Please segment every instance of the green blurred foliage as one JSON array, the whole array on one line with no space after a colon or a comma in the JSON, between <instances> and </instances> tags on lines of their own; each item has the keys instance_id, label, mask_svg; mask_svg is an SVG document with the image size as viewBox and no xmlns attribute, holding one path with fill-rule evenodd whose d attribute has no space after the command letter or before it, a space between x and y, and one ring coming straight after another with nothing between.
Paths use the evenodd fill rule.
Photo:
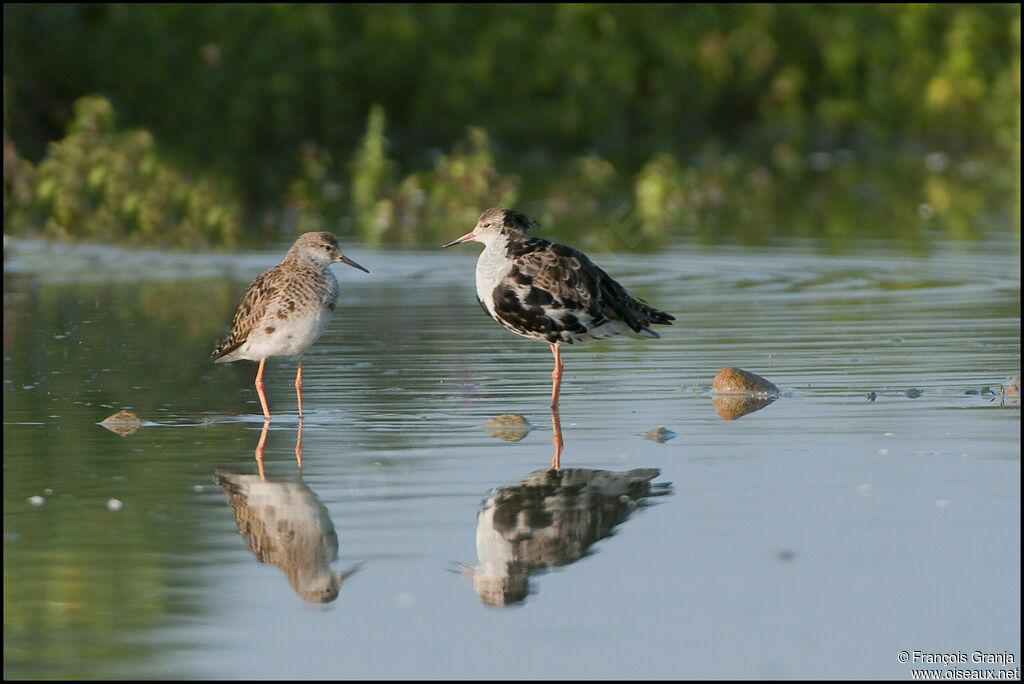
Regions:
<instances>
[{"instance_id":1,"label":"green blurred foliage","mask_svg":"<svg viewBox=\"0 0 1024 684\"><path fill-rule=\"evenodd\" d=\"M971 222L960 200L1019 229L1020 109L1020 5L871 4L479 5L37 5L4 5L5 131L28 159L39 161L75 114L70 103L93 92L108 98L124 125L151 130L169 164L226 179L237 187L255 237L318 227L353 233L374 241L430 242L447 221L461 222L503 197L523 201L536 215L583 236L623 203L643 221L645 241L693 233L724 240L765 240L777 235L829 236L836 225L794 226L796 208L822 201L817 185L840 183L824 195L841 200L875 177L901 180L874 219L910 218L886 231L917 237L948 226L951 236L981 236L994 228L987 218ZM948 170L971 164L983 177L960 188L954 173L947 173L949 208L933 207L925 224L914 218L936 184L923 162L930 152L949 156ZM846 218L849 239L879 231L855 215ZM823 173L814 159L851 153L854 161ZM458 177L466 163L484 178Z\"/></svg>"},{"instance_id":2,"label":"green blurred foliage","mask_svg":"<svg viewBox=\"0 0 1024 684\"><path fill-rule=\"evenodd\" d=\"M366 133L354 156L352 171L353 208L359 236L367 243L396 242L407 244L448 241L448 236L476 220L481 206L508 205L515 202L519 179L498 174L491 144L485 130L470 126L465 138L457 143L449 154L439 155L430 170L411 174L401 180L395 180L397 164L386 156L387 143L383 109L375 105L371 110Z\"/></svg>"},{"instance_id":3,"label":"green blurred foliage","mask_svg":"<svg viewBox=\"0 0 1024 684\"><path fill-rule=\"evenodd\" d=\"M36 166L19 157L10 145L12 193L6 192L8 147L5 143L5 225L30 226L53 238L79 237L89 239L127 239L144 243L161 242L183 245L231 244L238 237L241 213L222 183L188 178L161 158L152 135L145 130L113 131L114 112L108 99L90 95L76 101L65 138L50 145L46 157Z\"/></svg>"},{"instance_id":4,"label":"green blurred foliage","mask_svg":"<svg viewBox=\"0 0 1024 684\"><path fill-rule=\"evenodd\" d=\"M366 133L359 147L355 152L352 165L352 206L361 234L371 243L379 242L383 231L389 227L389 221L385 215L388 211L384 197L388 192L393 172L394 162L387 158L387 148L388 142L385 136L385 113L381 105L374 105L370 110Z\"/></svg>"}]
</instances>

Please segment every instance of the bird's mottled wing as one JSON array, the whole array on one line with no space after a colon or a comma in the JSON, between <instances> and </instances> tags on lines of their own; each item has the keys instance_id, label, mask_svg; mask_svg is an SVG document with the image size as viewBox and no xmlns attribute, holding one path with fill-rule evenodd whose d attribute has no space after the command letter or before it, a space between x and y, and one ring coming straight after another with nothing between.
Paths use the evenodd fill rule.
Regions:
<instances>
[{"instance_id":1,"label":"bird's mottled wing","mask_svg":"<svg viewBox=\"0 0 1024 684\"><path fill-rule=\"evenodd\" d=\"M522 245L513 259L520 272L531 277L533 285L548 292L565 308L583 310L590 318L588 327L596 328L610 321L620 321L637 333L647 330L650 335L655 335L649 328L650 323L667 323L674 318L656 310L631 296L625 288L594 263L584 254L570 247L533 238Z\"/></svg>"},{"instance_id":2,"label":"bird's mottled wing","mask_svg":"<svg viewBox=\"0 0 1024 684\"><path fill-rule=\"evenodd\" d=\"M263 317L272 302L276 289L272 283L279 278L276 274L280 267L275 267L259 275L250 285L244 294L240 303L235 313L230 331L211 354L211 359L215 360L229 354L245 343L252 331Z\"/></svg>"}]
</instances>

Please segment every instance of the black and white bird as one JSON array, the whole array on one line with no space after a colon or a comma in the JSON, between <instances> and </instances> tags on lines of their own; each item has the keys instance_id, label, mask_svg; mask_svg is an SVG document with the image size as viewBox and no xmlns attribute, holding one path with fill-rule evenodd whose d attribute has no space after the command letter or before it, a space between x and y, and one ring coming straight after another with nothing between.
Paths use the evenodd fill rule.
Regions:
<instances>
[{"instance_id":1,"label":"black and white bird","mask_svg":"<svg viewBox=\"0 0 1024 684\"><path fill-rule=\"evenodd\" d=\"M501 208L491 208L482 213L474 229L443 247L473 241L485 244L476 266L476 287L478 300L486 312L504 327L521 336L549 343L555 362L551 407L557 409L563 364L559 346L609 337L622 333L638 338L659 338L658 334L650 328L652 324L670 324L674 317L637 299L580 251L530 235L526 232L534 223L521 213Z\"/></svg>"}]
</instances>

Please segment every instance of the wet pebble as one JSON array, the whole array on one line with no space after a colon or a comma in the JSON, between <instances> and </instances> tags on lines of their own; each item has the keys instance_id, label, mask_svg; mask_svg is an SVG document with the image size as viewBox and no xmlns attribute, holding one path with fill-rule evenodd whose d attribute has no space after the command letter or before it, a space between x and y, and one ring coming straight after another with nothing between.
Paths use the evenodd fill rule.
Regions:
<instances>
[{"instance_id":1,"label":"wet pebble","mask_svg":"<svg viewBox=\"0 0 1024 684\"><path fill-rule=\"evenodd\" d=\"M44 505L45 501L44 497L37 495L33 495L35 496L28 497L27 502L34 506L39 506Z\"/></svg>"},{"instance_id":2,"label":"wet pebble","mask_svg":"<svg viewBox=\"0 0 1024 684\"><path fill-rule=\"evenodd\" d=\"M659 443L663 443L675 437L676 433L662 426L659 426L643 433L643 438Z\"/></svg>"},{"instance_id":3,"label":"wet pebble","mask_svg":"<svg viewBox=\"0 0 1024 684\"><path fill-rule=\"evenodd\" d=\"M735 367L723 367L712 381L712 391L718 393L770 394L778 395L779 391L774 384L755 374Z\"/></svg>"},{"instance_id":4,"label":"wet pebble","mask_svg":"<svg viewBox=\"0 0 1024 684\"><path fill-rule=\"evenodd\" d=\"M712 381L713 405L720 417L726 420L734 420L745 415L761 409L775 401L780 391L774 384L755 374L735 367L723 367Z\"/></svg>"},{"instance_id":5,"label":"wet pebble","mask_svg":"<svg viewBox=\"0 0 1024 684\"><path fill-rule=\"evenodd\" d=\"M916 388L912 388L905 391L904 393L908 398L915 399L922 395L922 391Z\"/></svg>"},{"instance_id":6,"label":"wet pebble","mask_svg":"<svg viewBox=\"0 0 1024 684\"><path fill-rule=\"evenodd\" d=\"M107 508L112 511L119 511L123 508L123 504L119 499L112 498L107 501Z\"/></svg>"},{"instance_id":7,"label":"wet pebble","mask_svg":"<svg viewBox=\"0 0 1024 684\"><path fill-rule=\"evenodd\" d=\"M137 415L130 411L124 410L110 416L98 424L121 436L127 436L134 433L142 426L142 422Z\"/></svg>"},{"instance_id":8,"label":"wet pebble","mask_svg":"<svg viewBox=\"0 0 1024 684\"><path fill-rule=\"evenodd\" d=\"M484 425L484 429L489 436L506 441L520 441L527 435L530 429L529 423L522 415L516 414L502 414L486 421Z\"/></svg>"}]
</instances>

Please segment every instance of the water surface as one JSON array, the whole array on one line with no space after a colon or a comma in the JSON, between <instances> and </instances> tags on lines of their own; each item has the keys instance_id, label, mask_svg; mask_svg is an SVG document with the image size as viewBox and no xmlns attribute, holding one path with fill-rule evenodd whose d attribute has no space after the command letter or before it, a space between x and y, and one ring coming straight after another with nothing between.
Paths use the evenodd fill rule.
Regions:
<instances>
[{"instance_id":1,"label":"water surface","mask_svg":"<svg viewBox=\"0 0 1024 684\"><path fill-rule=\"evenodd\" d=\"M293 360L272 359L265 375L271 412L260 479L254 453L264 426L249 362L215 366L207 361L250 278L279 260L284 248L242 255L177 255L12 241L4 253L4 671L12 678L527 677L910 677L898 652L1011 652L1020 661L1020 411L999 389L1020 367L1020 245L940 245L929 255L908 256L883 246L831 257L802 242L762 249L677 248L651 255L595 254L595 260L639 296L677 316L658 341L615 339L567 347L559 422L565 444L560 473L551 473L550 355L547 346L514 336L483 315L474 299L475 251L395 252L344 246L371 274L338 267L341 295L335 318L304 361L304 420L296 416ZM715 413L710 381L724 365L759 373L783 390L776 402L733 421ZM501 414L521 414L531 429L519 440L489 435L484 423ZM96 424L124 408L146 423L125 437ZM675 435L662 443L643 436L660 425ZM302 469L294 456L301 429Z\"/></svg>"}]
</instances>

